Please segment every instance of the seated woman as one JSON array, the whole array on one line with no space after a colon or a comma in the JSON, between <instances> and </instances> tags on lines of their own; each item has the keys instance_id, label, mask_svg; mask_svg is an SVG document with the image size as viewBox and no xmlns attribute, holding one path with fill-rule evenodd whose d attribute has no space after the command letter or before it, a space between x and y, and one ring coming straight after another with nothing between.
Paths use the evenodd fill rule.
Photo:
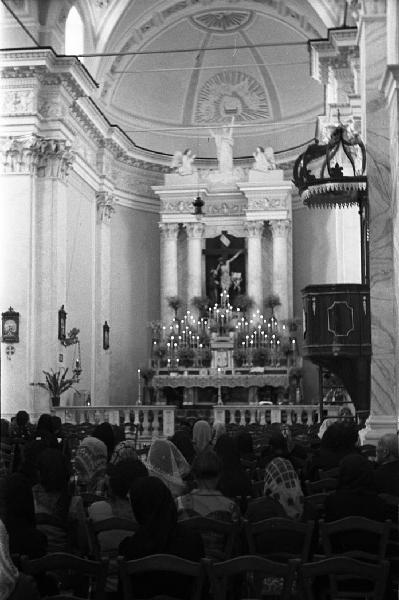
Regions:
<instances>
[{"instance_id":1,"label":"seated woman","mask_svg":"<svg viewBox=\"0 0 399 600\"><path fill-rule=\"evenodd\" d=\"M30 558L36 558L46 554L48 545L46 535L37 529L36 525L33 496L29 481L23 474L15 473L7 477L5 484L5 523L9 537L10 551L13 554L17 554L26 555Z\"/></svg>"},{"instance_id":2,"label":"seated woman","mask_svg":"<svg viewBox=\"0 0 399 600\"><path fill-rule=\"evenodd\" d=\"M52 418L50 414L43 413L39 418L37 424L33 439L42 441L45 446L51 448L58 448L58 442L57 437L54 431L54 424Z\"/></svg>"},{"instance_id":3,"label":"seated woman","mask_svg":"<svg viewBox=\"0 0 399 600\"><path fill-rule=\"evenodd\" d=\"M146 464L150 475L157 477L162 480L171 492L173 497L175 498L183 494L186 490L186 486L184 479L190 473L190 466L182 454L174 445L171 441L158 439L151 444Z\"/></svg>"},{"instance_id":4,"label":"seated woman","mask_svg":"<svg viewBox=\"0 0 399 600\"><path fill-rule=\"evenodd\" d=\"M235 440L225 433L218 440L215 446L215 450L221 461L221 470L219 479L218 488L224 495L230 498L240 498L240 508L242 512L245 512L247 504L247 498L253 496L251 481L240 461L240 457Z\"/></svg>"},{"instance_id":5,"label":"seated woman","mask_svg":"<svg viewBox=\"0 0 399 600\"><path fill-rule=\"evenodd\" d=\"M167 486L158 477L145 477L137 479L130 489L130 496L133 512L139 525L137 532L132 536L126 539L120 544L119 553L127 560L135 559L159 553L172 554L189 560L198 562L204 555L203 545L200 535L187 528L183 522L178 522L176 505ZM190 596L190 591L186 578L181 576L177 577L172 573L159 572L151 575L135 576L132 582L137 597L144 598L151 598L158 595L165 595L189 600Z\"/></svg>"},{"instance_id":6,"label":"seated woman","mask_svg":"<svg viewBox=\"0 0 399 600\"><path fill-rule=\"evenodd\" d=\"M116 445L114 449L109 463L115 465L120 462L126 459L138 460L138 455L135 448L135 444L134 440L123 440Z\"/></svg>"},{"instance_id":7,"label":"seated woman","mask_svg":"<svg viewBox=\"0 0 399 600\"><path fill-rule=\"evenodd\" d=\"M299 520L302 518L304 505L304 497L298 476L291 462L286 458L277 455L266 465L264 479L265 483L264 488L264 496L269 496L280 504L283 508L287 517Z\"/></svg>"},{"instance_id":8,"label":"seated woman","mask_svg":"<svg viewBox=\"0 0 399 600\"><path fill-rule=\"evenodd\" d=\"M92 436L102 441L106 445L107 449L107 460L111 460L110 459L114 450L115 444L115 437L114 432L112 426L107 421L96 426L92 433Z\"/></svg>"},{"instance_id":9,"label":"seated woman","mask_svg":"<svg viewBox=\"0 0 399 600\"><path fill-rule=\"evenodd\" d=\"M6 528L0 519L0 596L1 600L39 600L40 596L35 583L32 578L24 574L20 573L12 561L9 550L9 540Z\"/></svg>"},{"instance_id":10,"label":"seated woman","mask_svg":"<svg viewBox=\"0 0 399 600\"><path fill-rule=\"evenodd\" d=\"M212 437L212 431L210 426L208 422L204 420L199 420L194 424L193 431L193 445L196 453L202 452L206 448L210 446Z\"/></svg>"},{"instance_id":11,"label":"seated woman","mask_svg":"<svg viewBox=\"0 0 399 600\"><path fill-rule=\"evenodd\" d=\"M224 496L217 488L221 467L220 459L212 449L206 449L195 458L192 468L196 486L191 492L177 499L177 505L179 521L195 516L201 516L226 521L238 521L240 514L239 508L235 501ZM207 532L202 535L206 557L222 561L225 557L223 552L224 542L224 536L215 532Z\"/></svg>"},{"instance_id":12,"label":"seated woman","mask_svg":"<svg viewBox=\"0 0 399 600\"><path fill-rule=\"evenodd\" d=\"M194 457L195 459L196 452L193 445L189 431L185 428L177 431L174 434L170 439L170 440L180 451L189 464L192 464Z\"/></svg>"},{"instance_id":13,"label":"seated woman","mask_svg":"<svg viewBox=\"0 0 399 600\"><path fill-rule=\"evenodd\" d=\"M107 460L108 455L107 448L104 442L94 437L89 436L83 439L77 450L75 458L75 465L78 481L78 488L80 492L88 492L100 495L104 495L105 491L105 479Z\"/></svg>"},{"instance_id":14,"label":"seated woman","mask_svg":"<svg viewBox=\"0 0 399 600\"><path fill-rule=\"evenodd\" d=\"M39 477L39 481L32 489L34 499L35 515L49 516L49 520L38 524L38 529L46 534L48 541L48 552L55 552L69 551L67 536L67 524L71 498L68 492L68 487L69 475L66 463L64 457L59 450L48 448L40 453L37 463Z\"/></svg>"}]
</instances>

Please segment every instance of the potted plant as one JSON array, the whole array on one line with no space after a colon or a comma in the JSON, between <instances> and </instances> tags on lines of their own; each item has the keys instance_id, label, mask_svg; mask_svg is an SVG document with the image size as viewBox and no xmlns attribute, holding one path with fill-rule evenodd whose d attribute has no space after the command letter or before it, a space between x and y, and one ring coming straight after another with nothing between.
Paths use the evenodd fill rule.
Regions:
<instances>
[{"instance_id":1,"label":"potted plant","mask_svg":"<svg viewBox=\"0 0 399 600\"><path fill-rule=\"evenodd\" d=\"M270 293L266 298L264 302L264 306L271 309L271 315L273 318L274 314L274 308L281 305L281 301L279 296L274 293Z\"/></svg>"},{"instance_id":2,"label":"potted plant","mask_svg":"<svg viewBox=\"0 0 399 600\"><path fill-rule=\"evenodd\" d=\"M182 299L178 296L171 296L167 298L167 299L169 307L173 309L175 314L174 317L176 321L177 319L177 313L179 309L183 304L183 303Z\"/></svg>"},{"instance_id":3,"label":"potted plant","mask_svg":"<svg viewBox=\"0 0 399 600\"><path fill-rule=\"evenodd\" d=\"M158 362L159 360L160 366L165 366L166 362L166 358L167 352L168 350L166 345L164 344L159 344L153 351L153 355Z\"/></svg>"},{"instance_id":4,"label":"potted plant","mask_svg":"<svg viewBox=\"0 0 399 600\"><path fill-rule=\"evenodd\" d=\"M150 367L142 367L140 370L140 375L144 382L143 394L144 400L144 405L153 403L154 390L152 384L152 380L155 374L155 370Z\"/></svg>"},{"instance_id":5,"label":"potted plant","mask_svg":"<svg viewBox=\"0 0 399 600\"><path fill-rule=\"evenodd\" d=\"M46 380L45 382L31 383L30 385L41 387L49 392L53 408L60 405L60 396L77 382L75 377L68 379L66 377L69 369L62 367L56 371L52 370L49 372L43 370Z\"/></svg>"},{"instance_id":6,"label":"potted plant","mask_svg":"<svg viewBox=\"0 0 399 600\"><path fill-rule=\"evenodd\" d=\"M238 295L237 295L234 302L236 307L241 309L239 310L244 313L244 316L254 305L254 300L249 296L245 294L240 294Z\"/></svg>"},{"instance_id":7,"label":"potted plant","mask_svg":"<svg viewBox=\"0 0 399 600\"><path fill-rule=\"evenodd\" d=\"M191 300L190 304L195 308L198 310L199 317L204 319L207 315L207 310L209 306L209 302L210 302L207 296L194 296Z\"/></svg>"},{"instance_id":8,"label":"potted plant","mask_svg":"<svg viewBox=\"0 0 399 600\"><path fill-rule=\"evenodd\" d=\"M192 348L182 347L178 350L178 356L180 364L184 367L188 367L193 365L195 356L195 352Z\"/></svg>"}]
</instances>

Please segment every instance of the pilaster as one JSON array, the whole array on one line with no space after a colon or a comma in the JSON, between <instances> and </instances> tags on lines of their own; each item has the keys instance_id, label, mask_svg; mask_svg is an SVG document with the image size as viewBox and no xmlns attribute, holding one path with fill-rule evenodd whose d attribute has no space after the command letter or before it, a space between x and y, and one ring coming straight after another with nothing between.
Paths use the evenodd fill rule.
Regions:
<instances>
[{"instance_id":1,"label":"pilaster","mask_svg":"<svg viewBox=\"0 0 399 600\"><path fill-rule=\"evenodd\" d=\"M205 230L205 225L200 222L187 224L185 225L188 241L188 257L187 264L188 268L187 287L187 297L189 302L193 297L202 295L202 240Z\"/></svg>"},{"instance_id":2,"label":"pilaster","mask_svg":"<svg viewBox=\"0 0 399 600\"><path fill-rule=\"evenodd\" d=\"M255 309L259 309L263 313L263 287L262 282L263 278L262 259L262 237L264 225L263 221L253 221L246 223L247 243L247 287L248 295L255 301Z\"/></svg>"},{"instance_id":3,"label":"pilaster","mask_svg":"<svg viewBox=\"0 0 399 600\"><path fill-rule=\"evenodd\" d=\"M172 309L168 306L168 298L178 294L177 252L177 238L179 230L179 223L162 223L159 225L161 233L161 320L168 323L174 316Z\"/></svg>"},{"instance_id":4,"label":"pilaster","mask_svg":"<svg viewBox=\"0 0 399 600\"><path fill-rule=\"evenodd\" d=\"M273 241L273 288L272 292L279 296L281 304L276 310L278 318L282 319L286 319L292 315L292 309L288 302L290 297L289 290L288 267L288 238L291 223L287 220L274 220L269 222L272 231Z\"/></svg>"}]
</instances>

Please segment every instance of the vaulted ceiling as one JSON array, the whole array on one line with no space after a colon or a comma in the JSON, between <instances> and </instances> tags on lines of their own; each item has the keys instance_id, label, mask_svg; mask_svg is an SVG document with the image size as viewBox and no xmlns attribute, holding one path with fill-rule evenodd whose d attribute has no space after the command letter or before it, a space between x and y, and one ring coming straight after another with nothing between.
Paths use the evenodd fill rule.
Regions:
<instances>
[{"instance_id":1,"label":"vaulted ceiling","mask_svg":"<svg viewBox=\"0 0 399 600\"><path fill-rule=\"evenodd\" d=\"M208 131L230 121L235 114L234 157L251 156L257 145L271 146L278 152L308 141L314 134L316 117L324 112L324 91L322 86L310 77L307 40L326 36L327 28L342 24L344 0L155 0L91 0L92 45L93 51L112 55L86 59L86 64L100 84L100 105L111 121L119 124L137 145L169 155L189 147L200 157L215 157L215 147Z\"/></svg>"}]
</instances>

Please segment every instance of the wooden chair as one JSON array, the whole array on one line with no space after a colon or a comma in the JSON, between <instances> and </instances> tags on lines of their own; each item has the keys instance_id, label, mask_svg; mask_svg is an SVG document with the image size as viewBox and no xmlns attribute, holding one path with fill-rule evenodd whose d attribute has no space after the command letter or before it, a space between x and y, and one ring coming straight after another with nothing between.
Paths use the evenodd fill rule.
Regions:
<instances>
[{"instance_id":1,"label":"wooden chair","mask_svg":"<svg viewBox=\"0 0 399 600\"><path fill-rule=\"evenodd\" d=\"M138 575L143 574L148 574L144 582L159 581L163 574L166 576L173 574L175 581L180 581L183 575L191 585L190 596L190 600L200 600L201 598L204 581L204 570L202 564L184 559L177 556L165 554L157 554L134 560L127 561L122 557L118 557L119 571L122 584L124 600L133 600L138 598L135 588L135 584L140 585ZM162 593L168 595L168 590L162 588ZM163 587L164 582L163 580L160 587ZM179 574L179 578L175 577Z\"/></svg>"},{"instance_id":2,"label":"wooden chair","mask_svg":"<svg viewBox=\"0 0 399 600\"><path fill-rule=\"evenodd\" d=\"M260 555L271 560L287 562L289 559L298 558L305 562L309 560L312 539L314 528L314 521L309 521L306 523L299 522L286 518L271 518L256 522L244 521L244 530L250 555Z\"/></svg>"},{"instance_id":3,"label":"wooden chair","mask_svg":"<svg viewBox=\"0 0 399 600\"><path fill-rule=\"evenodd\" d=\"M28 559L25 555L21 559L21 571L30 575L37 575L41 573L54 572L58 573L63 572L68 578L68 590L72 586L75 593L75 585L80 588L82 582L77 576L79 575L84 578L84 589L85 597L94 600L105 600L105 584L107 576L108 566L108 560L104 559L97 561L88 560L68 553L52 553L36 559ZM73 576L70 575L73 571ZM79 584L76 583L79 579Z\"/></svg>"},{"instance_id":4,"label":"wooden chair","mask_svg":"<svg viewBox=\"0 0 399 600\"><path fill-rule=\"evenodd\" d=\"M215 563L207 559L203 561L210 580L211 587L213 594L214 600L225 600L231 596L230 592L233 586L236 591L239 584L241 585L242 593L235 593L235 598L262 598L266 597L264 591L262 590L265 577L282 578L282 588L276 595L283 600L290 600L295 574L300 562L299 560L291 560L286 564L275 562L259 556L247 555L237 557L223 562ZM236 580L237 575L243 575L239 582Z\"/></svg>"},{"instance_id":5,"label":"wooden chair","mask_svg":"<svg viewBox=\"0 0 399 600\"><path fill-rule=\"evenodd\" d=\"M305 480L305 489L306 495L311 495L336 490L338 481L336 478L328 477L330 478L325 478L314 481Z\"/></svg>"},{"instance_id":6,"label":"wooden chair","mask_svg":"<svg viewBox=\"0 0 399 600\"><path fill-rule=\"evenodd\" d=\"M116 517L111 517L100 521L94 522L90 519L87 520L88 529L91 545L93 557L96 559L100 558L102 554L101 549L101 542L98 536L102 533L111 532L115 533L115 547L118 548L120 543L124 538L132 535L136 531L138 527L137 523L127 519ZM117 557L117 551L114 556Z\"/></svg>"},{"instance_id":7,"label":"wooden chair","mask_svg":"<svg viewBox=\"0 0 399 600\"><path fill-rule=\"evenodd\" d=\"M200 516L195 516L182 521L186 526L199 533L203 539L205 551L207 558L212 558L222 560L226 560L232 557L238 538L240 527L239 522L226 521ZM221 542L216 544L217 548L215 553L212 552L213 546L212 539L214 542L215 538ZM211 551L209 556L207 550ZM219 551L219 546L221 546Z\"/></svg>"},{"instance_id":8,"label":"wooden chair","mask_svg":"<svg viewBox=\"0 0 399 600\"><path fill-rule=\"evenodd\" d=\"M344 599L361 598L369 600L383 600L389 569L389 561L383 561L377 564L365 563L346 556L338 556L315 562L301 564L299 568L300 580L300 585L304 600L319 600L323 598ZM318 578L329 577L328 591L315 586ZM358 589L365 584L369 584L364 590Z\"/></svg>"},{"instance_id":9,"label":"wooden chair","mask_svg":"<svg viewBox=\"0 0 399 600\"><path fill-rule=\"evenodd\" d=\"M327 492L322 492L315 494L309 495L304 497L304 514L306 520L318 520L323 518L325 514L325 501L329 493Z\"/></svg>"},{"instance_id":10,"label":"wooden chair","mask_svg":"<svg viewBox=\"0 0 399 600\"><path fill-rule=\"evenodd\" d=\"M339 520L331 522L324 522L322 519L319 523L321 540L324 553L329 557L339 554L360 560L375 562L379 562L385 558L387 550L387 546L391 528L391 521L381 522L358 516L350 516ZM360 535L359 546L369 545L377 551L372 552L356 547L356 535Z\"/></svg>"}]
</instances>

